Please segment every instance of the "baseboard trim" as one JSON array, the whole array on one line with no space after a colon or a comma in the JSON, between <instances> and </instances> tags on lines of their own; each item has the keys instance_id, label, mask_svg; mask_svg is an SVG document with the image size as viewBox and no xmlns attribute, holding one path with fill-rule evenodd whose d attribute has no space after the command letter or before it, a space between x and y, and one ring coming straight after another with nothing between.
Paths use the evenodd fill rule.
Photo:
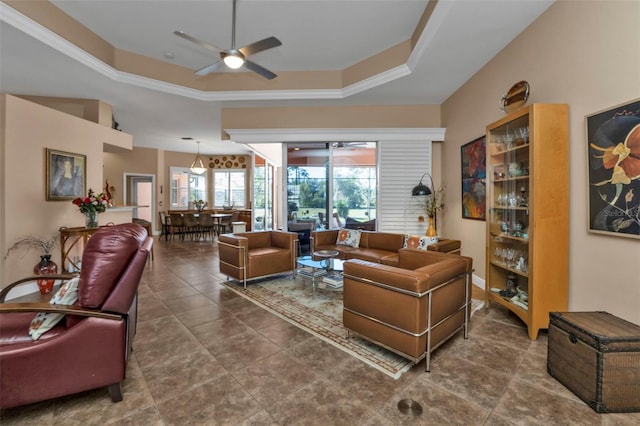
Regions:
<instances>
[{"instance_id":1,"label":"baseboard trim","mask_svg":"<svg viewBox=\"0 0 640 426\"><path fill-rule=\"evenodd\" d=\"M480 277L475 274L473 274L472 279L472 283L476 286L482 289L482 290L486 290L486 283L484 279Z\"/></svg>"}]
</instances>

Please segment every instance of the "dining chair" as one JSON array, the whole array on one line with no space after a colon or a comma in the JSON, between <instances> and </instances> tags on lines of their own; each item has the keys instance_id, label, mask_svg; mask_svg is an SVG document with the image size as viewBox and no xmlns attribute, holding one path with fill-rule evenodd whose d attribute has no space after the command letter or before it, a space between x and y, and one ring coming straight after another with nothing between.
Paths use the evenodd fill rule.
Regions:
<instances>
[{"instance_id":1,"label":"dining chair","mask_svg":"<svg viewBox=\"0 0 640 426\"><path fill-rule=\"evenodd\" d=\"M189 234L192 240L193 240L195 236L200 234L200 227L199 222L194 213L184 213L183 217L185 232Z\"/></svg>"},{"instance_id":2,"label":"dining chair","mask_svg":"<svg viewBox=\"0 0 640 426\"><path fill-rule=\"evenodd\" d=\"M164 234L165 236L165 242L168 237L170 224L170 218L166 211L158 211L159 215L161 227L161 235Z\"/></svg>"},{"instance_id":3,"label":"dining chair","mask_svg":"<svg viewBox=\"0 0 640 426\"><path fill-rule=\"evenodd\" d=\"M184 240L184 236L185 226L183 216L179 213L171 213L169 217L170 217L170 224L171 222L170 231L171 239L173 239L173 236L177 233L182 241Z\"/></svg>"},{"instance_id":4,"label":"dining chair","mask_svg":"<svg viewBox=\"0 0 640 426\"><path fill-rule=\"evenodd\" d=\"M210 213L201 213L199 217L199 221L200 231L204 237L206 232L211 238L213 242L214 239L215 229L215 222L213 218Z\"/></svg>"},{"instance_id":5,"label":"dining chair","mask_svg":"<svg viewBox=\"0 0 640 426\"><path fill-rule=\"evenodd\" d=\"M235 211L231 213L231 216L223 218L220 221L219 227L220 227L219 233L221 234L228 233L227 229L228 227L230 232L231 230L231 226L232 222L238 221L239 213L239 211Z\"/></svg>"}]
</instances>

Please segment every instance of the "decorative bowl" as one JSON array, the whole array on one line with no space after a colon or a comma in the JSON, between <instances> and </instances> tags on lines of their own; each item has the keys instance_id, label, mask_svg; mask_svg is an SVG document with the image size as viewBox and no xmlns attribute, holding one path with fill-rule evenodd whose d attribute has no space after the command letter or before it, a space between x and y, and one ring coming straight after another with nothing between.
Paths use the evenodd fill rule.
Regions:
<instances>
[{"instance_id":1,"label":"decorative bowl","mask_svg":"<svg viewBox=\"0 0 640 426\"><path fill-rule=\"evenodd\" d=\"M331 258L335 257L339 255L339 252L335 250L321 250L313 252L313 256L327 258Z\"/></svg>"}]
</instances>

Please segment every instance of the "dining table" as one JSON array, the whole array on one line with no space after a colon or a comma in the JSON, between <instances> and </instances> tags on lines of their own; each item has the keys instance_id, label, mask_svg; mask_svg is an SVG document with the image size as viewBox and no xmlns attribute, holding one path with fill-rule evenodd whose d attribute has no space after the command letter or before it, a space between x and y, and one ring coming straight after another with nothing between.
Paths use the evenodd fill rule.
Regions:
<instances>
[{"instance_id":1,"label":"dining table","mask_svg":"<svg viewBox=\"0 0 640 426\"><path fill-rule=\"evenodd\" d=\"M216 234L219 235L220 231L220 226L222 221L223 220L221 219L233 217L231 213L212 213L211 216L214 220L215 226L214 224L214 229Z\"/></svg>"},{"instance_id":2,"label":"dining table","mask_svg":"<svg viewBox=\"0 0 640 426\"><path fill-rule=\"evenodd\" d=\"M214 235L218 235L222 219L233 217L232 213L226 213L204 212L197 212L193 214L197 218L202 214L210 214L214 221ZM168 236L169 232L168 231L170 224L168 221L165 225L165 241L168 241ZM179 214L184 215L184 212L180 212ZM177 213L176 211L172 211L172 213Z\"/></svg>"}]
</instances>

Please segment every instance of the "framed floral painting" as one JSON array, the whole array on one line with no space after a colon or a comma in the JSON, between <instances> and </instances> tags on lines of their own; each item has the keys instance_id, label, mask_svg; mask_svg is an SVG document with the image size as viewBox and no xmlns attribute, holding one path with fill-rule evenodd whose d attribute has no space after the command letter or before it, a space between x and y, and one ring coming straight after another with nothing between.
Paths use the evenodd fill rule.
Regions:
<instances>
[{"instance_id":1,"label":"framed floral painting","mask_svg":"<svg viewBox=\"0 0 640 426\"><path fill-rule=\"evenodd\" d=\"M640 239L640 98L628 103L586 116L588 160L588 209L589 231L599 233Z\"/></svg>"},{"instance_id":2,"label":"framed floral painting","mask_svg":"<svg viewBox=\"0 0 640 426\"><path fill-rule=\"evenodd\" d=\"M466 144L461 147L462 193L462 218L481 220L486 220L486 158L485 135L475 140Z\"/></svg>"},{"instance_id":3,"label":"framed floral painting","mask_svg":"<svg viewBox=\"0 0 640 426\"><path fill-rule=\"evenodd\" d=\"M85 195L86 177L86 156L81 154L76 154L68 152L46 149L46 200L50 201L63 200L70 200Z\"/></svg>"}]
</instances>

